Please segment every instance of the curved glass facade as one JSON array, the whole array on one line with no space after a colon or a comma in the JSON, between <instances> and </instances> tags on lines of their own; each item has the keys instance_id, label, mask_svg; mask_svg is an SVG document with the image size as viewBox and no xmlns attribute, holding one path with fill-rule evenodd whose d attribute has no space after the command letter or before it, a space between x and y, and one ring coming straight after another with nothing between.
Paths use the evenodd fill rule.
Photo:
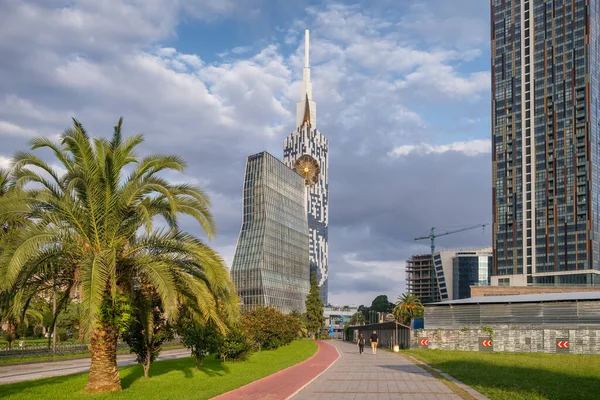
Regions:
<instances>
[{"instance_id":1,"label":"curved glass facade","mask_svg":"<svg viewBox=\"0 0 600 400\"><path fill-rule=\"evenodd\" d=\"M307 216L305 206L305 187L303 178L266 151L248 157L245 176L243 195L243 212L242 225L232 266L231 275L245 310L249 310L262 306L272 306L285 314L295 310L301 312L305 311L305 301L310 288L309 265L309 242Z\"/></svg>"}]
</instances>

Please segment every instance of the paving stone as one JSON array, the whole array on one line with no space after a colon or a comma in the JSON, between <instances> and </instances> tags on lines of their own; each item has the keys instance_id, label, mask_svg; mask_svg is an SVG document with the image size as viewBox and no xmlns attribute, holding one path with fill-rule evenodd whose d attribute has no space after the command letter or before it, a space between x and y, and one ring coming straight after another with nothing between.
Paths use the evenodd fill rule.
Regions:
<instances>
[{"instance_id":1,"label":"paving stone","mask_svg":"<svg viewBox=\"0 0 600 400\"><path fill-rule=\"evenodd\" d=\"M332 342L341 354L336 363L309 385L294 396L292 400L344 400L348 399L359 400L460 400L459 396L453 392L450 388L423 369L405 358L396 354L381 350L374 356L369 351L359 356L357 346L344 342Z\"/></svg>"}]
</instances>

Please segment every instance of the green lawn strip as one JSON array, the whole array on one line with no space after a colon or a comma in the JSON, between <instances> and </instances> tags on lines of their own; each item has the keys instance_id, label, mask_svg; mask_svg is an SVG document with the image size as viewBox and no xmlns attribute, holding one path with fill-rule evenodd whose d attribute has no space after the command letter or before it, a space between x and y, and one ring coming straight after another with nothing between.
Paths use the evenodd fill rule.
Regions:
<instances>
[{"instance_id":1,"label":"green lawn strip","mask_svg":"<svg viewBox=\"0 0 600 400\"><path fill-rule=\"evenodd\" d=\"M248 360L241 362L230 362L222 363L213 357L206 358L199 371L195 370L193 357L188 358L155 362L150 368L150 379L143 378L143 370L139 365L120 368L123 391L118 393L92 394L85 393L84 389L87 379L87 374L51 378L5 385L0 385L0 398L14 400L39 399L99 399L157 400L162 399L208 399L239 387L307 359L316 352L317 346L313 341L299 340L273 351L265 351L253 354Z\"/></svg>"},{"instance_id":2,"label":"green lawn strip","mask_svg":"<svg viewBox=\"0 0 600 400\"><path fill-rule=\"evenodd\" d=\"M36 356L20 357L0 358L0 366L4 367L17 364L32 364L40 362L55 361L59 361L67 359L74 359L89 358L90 356L89 352L84 352L80 353L64 354L50 355ZM181 345L171 345L163 347L163 350L176 349L185 348ZM130 354L130 352L127 348L122 350L118 350L116 354Z\"/></svg>"},{"instance_id":3,"label":"green lawn strip","mask_svg":"<svg viewBox=\"0 0 600 400\"><path fill-rule=\"evenodd\" d=\"M508 353L491 353L435 350L409 350L405 352L446 373L494 400L510 400L517 399L538 400L547 399L568 400L600 398L600 355L590 355L525 353L516 354Z\"/></svg>"}]
</instances>

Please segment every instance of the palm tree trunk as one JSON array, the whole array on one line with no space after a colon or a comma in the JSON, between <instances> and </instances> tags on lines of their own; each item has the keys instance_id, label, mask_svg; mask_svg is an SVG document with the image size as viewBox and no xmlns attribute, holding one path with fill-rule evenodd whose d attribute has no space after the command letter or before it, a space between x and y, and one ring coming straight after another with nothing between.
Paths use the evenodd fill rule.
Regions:
<instances>
[{"instance_id":1,"label":"palm tree trunk","mask_svg":"<svg viewBox=\"0 0 600 400\"><path fill-rule=\"evenodd\" d=\"M151 354L150 347L147 347L146 356L146 358L143 364L144 373L144 377L147 378L149 377L149 369L151 365Z\"/></svg>"},{"instance_id":2,"label":"palm tree trunk","mask_svg":"<svg viewBox=\"0 0 600 400\"><path fill-rule=\"evenodd\" d=\"M87 385L85 389L88 392L97 392L118 391L122 390L116 362L116 356L118 332L116 327L105 323L102 323L92 331L90 337L91 366Z\"/></svg>"}]
</instances>

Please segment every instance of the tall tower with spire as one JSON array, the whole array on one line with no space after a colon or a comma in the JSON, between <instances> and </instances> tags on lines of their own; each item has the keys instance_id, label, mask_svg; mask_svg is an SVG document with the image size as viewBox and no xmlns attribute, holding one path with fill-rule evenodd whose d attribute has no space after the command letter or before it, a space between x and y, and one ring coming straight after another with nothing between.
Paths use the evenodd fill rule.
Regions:
<instances>
[{"instance_id":1,"label":"tall tower with spire","mask_svg":"<svg viewBox=\"0 0 600 400\"><path fill-rule=\"evenodd\" d=\"M309 231L310 271L317 273L317 280L320 290L320 296L324 304L328 304L328 139L317 130L316 104L312 99L312 85L310 79L309 48L309 31L305 30L305 52L302 88L300 99L297 105L296 129L284 140L284 163L305 178L306 190L306 207Z\"/></svg>"}]
</instances>

